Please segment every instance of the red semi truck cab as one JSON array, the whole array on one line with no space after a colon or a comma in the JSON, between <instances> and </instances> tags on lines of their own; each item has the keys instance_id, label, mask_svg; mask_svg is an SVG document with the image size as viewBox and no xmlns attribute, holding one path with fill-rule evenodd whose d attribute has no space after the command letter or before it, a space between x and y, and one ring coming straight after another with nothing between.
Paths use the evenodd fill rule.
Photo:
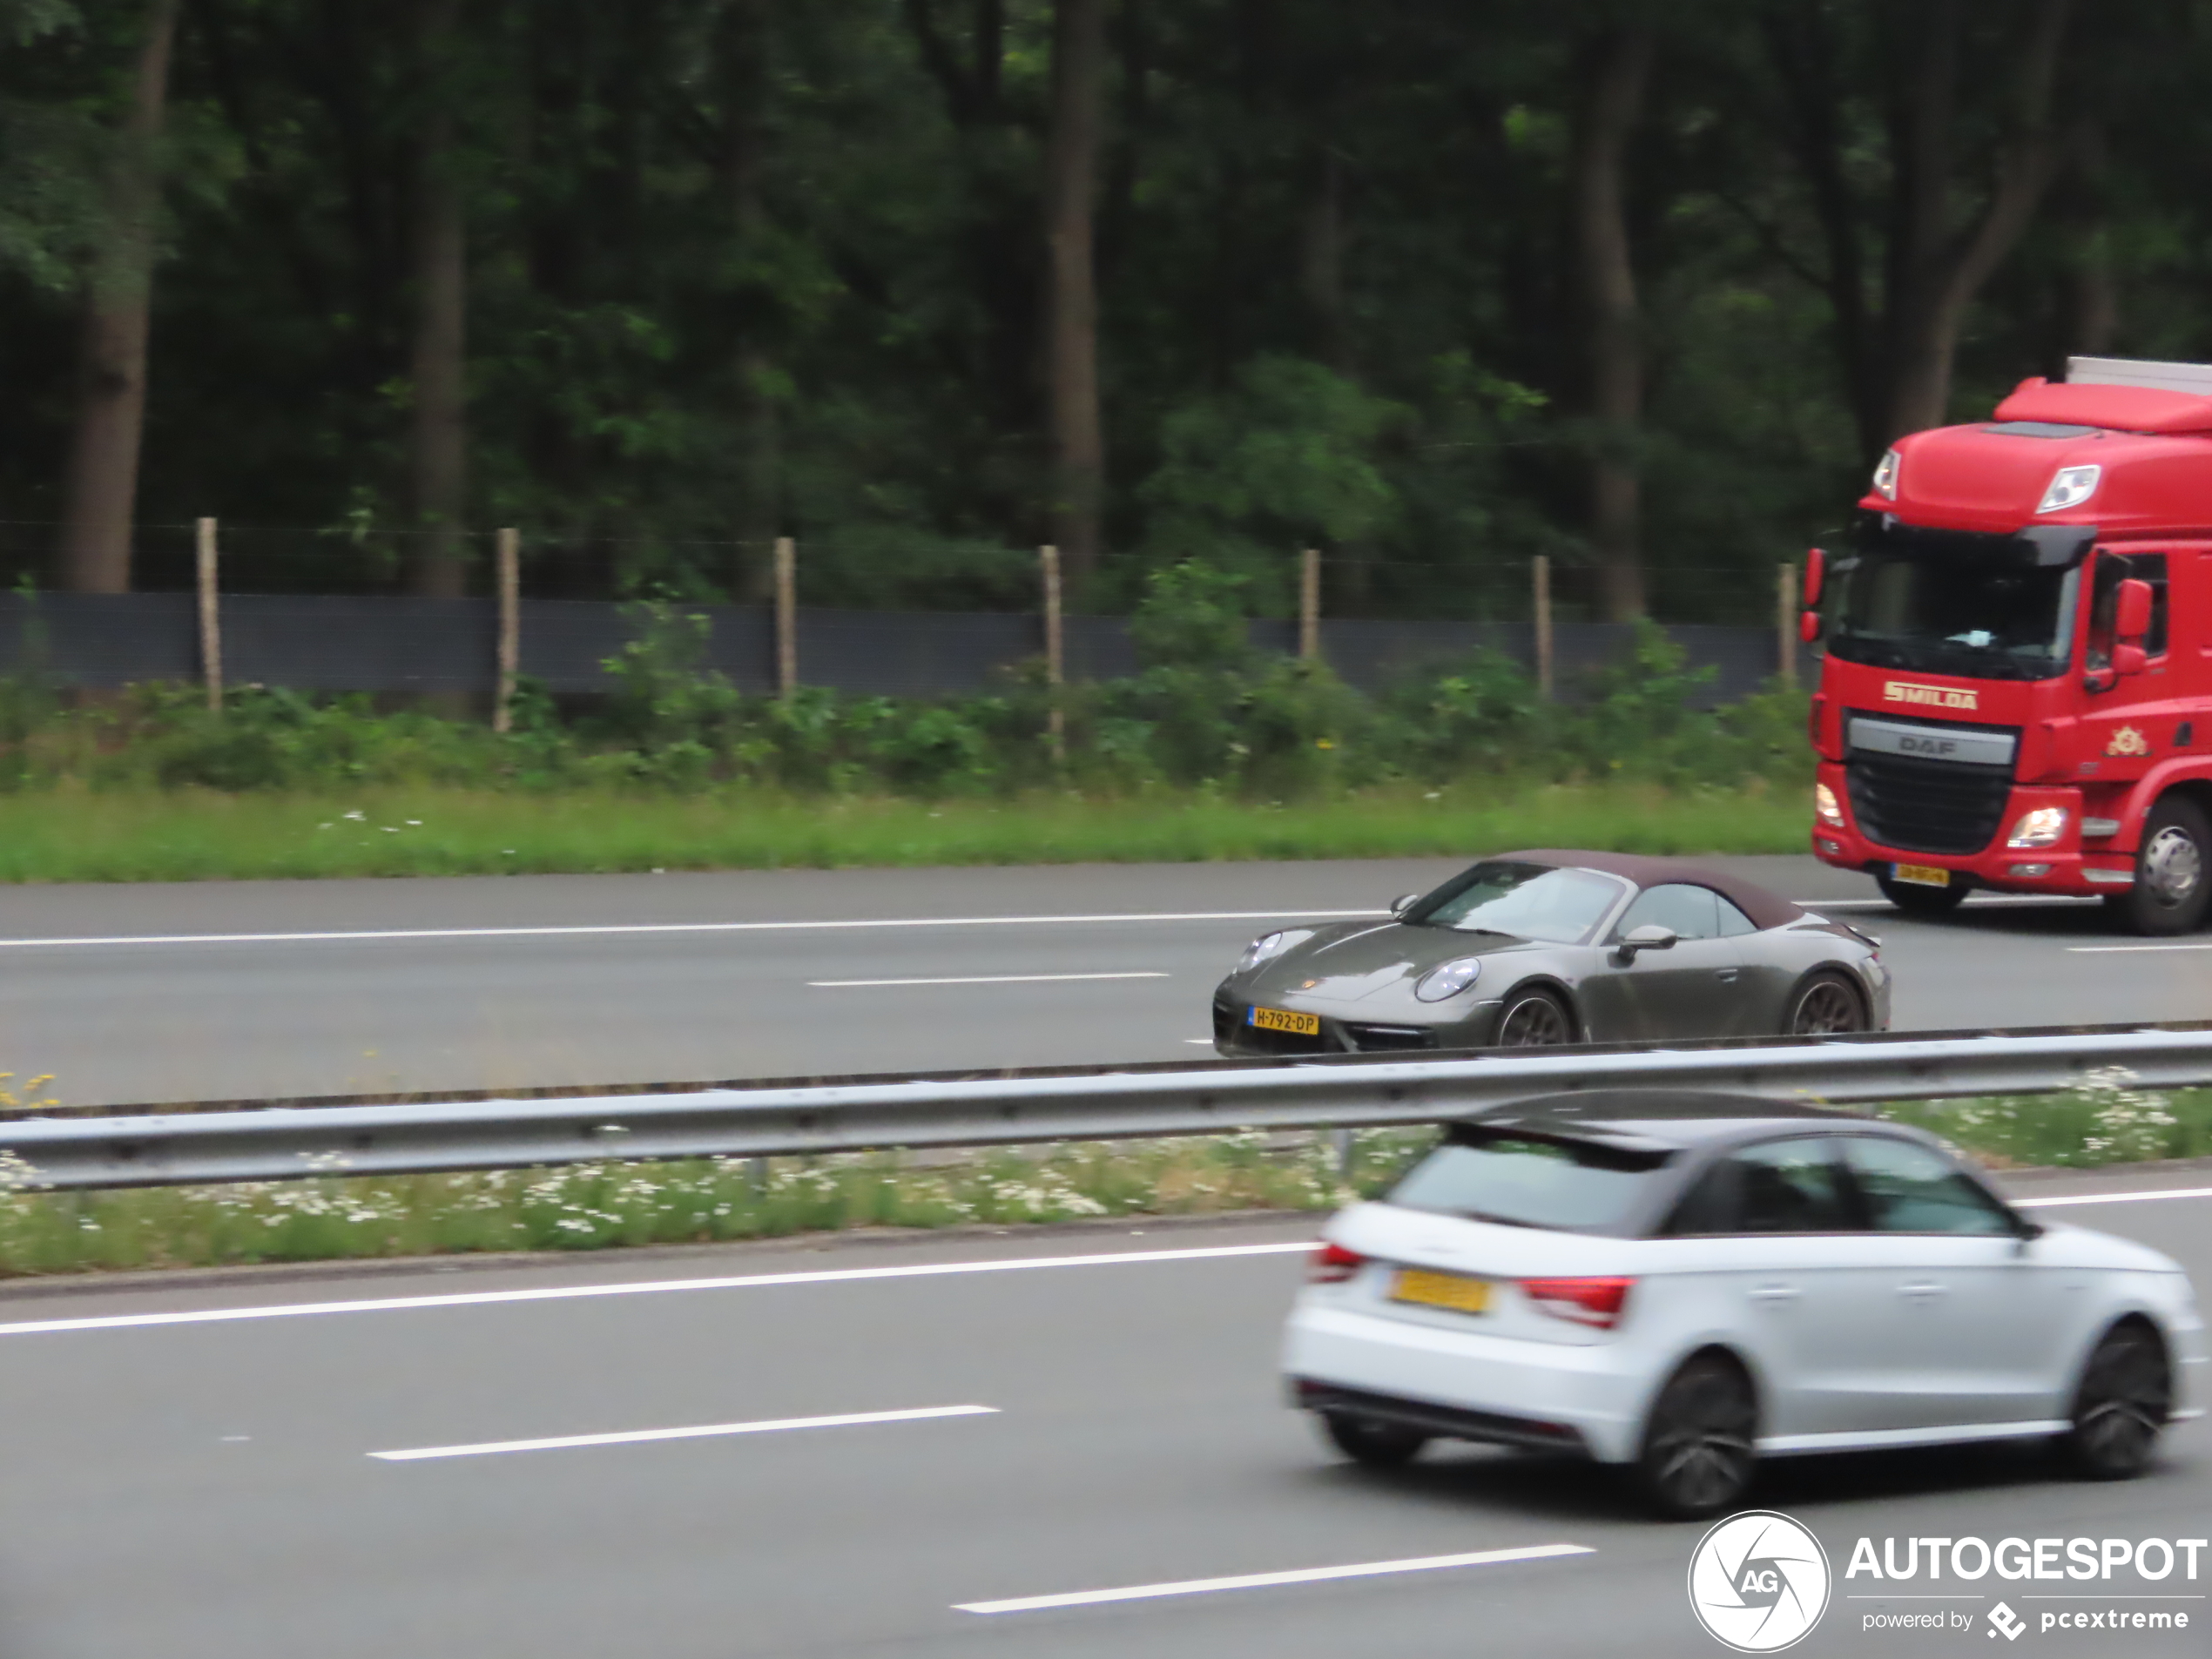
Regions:
<instances>
[{"instance_id":1,"label":"red semi truck cab","mask_svg":"<svg viewBox=\"0 0 2212 1659\"><path fill-rule=\"evenodd\" d=\"M1808 568L1804 633L1826 647L1810 730L1819 759L1811 847L1825 863L1871 873L1892 900L1908 911L1946 911L1973 889L2101 896L2137 931L2162 934L2195 929L2212 897L2212 367L2074 358L2064 383L2027 381L1986 421L1904 436L1880 462L1848 545L1814 553Z\"/></svg>"}]
</instances>

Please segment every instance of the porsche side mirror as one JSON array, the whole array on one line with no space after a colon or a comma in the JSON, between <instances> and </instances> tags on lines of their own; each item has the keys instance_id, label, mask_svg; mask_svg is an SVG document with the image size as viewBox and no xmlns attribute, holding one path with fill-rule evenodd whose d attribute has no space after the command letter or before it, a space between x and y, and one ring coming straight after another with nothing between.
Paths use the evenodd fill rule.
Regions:
<instances>
[{"instance_id":1,"label":"porsche side mirror","mask_svg":"<svg viewBox=\"0 0 2212 1659\"><path fill-rule=\"evenodd\" d=\"M1417 894L1405 894L1393 900L1389 907L1389 913L1393 919L1401 919L1419 900L1420 895Z\"/></svg>"},{"instance_id":2,"label":"porsche side mirror","mask_svg":"<svg viewBox=\"0 0 2212 1659\"><path fill-rule=\"evenodd\" d=\"M1641 951L1671 949L1678 941L1678 935L1674 930L1655 924L1646 924L1632 930L1618 941L1618 951L1623 960L1631 961Z\"/></svg>"}]
</instances>

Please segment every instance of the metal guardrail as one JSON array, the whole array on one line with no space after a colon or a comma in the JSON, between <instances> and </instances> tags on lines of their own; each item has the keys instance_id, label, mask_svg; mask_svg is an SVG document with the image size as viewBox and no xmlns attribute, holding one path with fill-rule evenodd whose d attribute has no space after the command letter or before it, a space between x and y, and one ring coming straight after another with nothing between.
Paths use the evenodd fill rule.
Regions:
<instances>
[{"instance_id":1,"label":"metal guardrail","mask_svg":"<svg viewBox=\"0 0 2212 1659\"><path fill-rule=\"evenodd\" d=\"M765 1156L1429 1123L1559 1091L1637 1087L1720 1090L1837 1103L2052 1092L2076 1085L2098 1069L2123 1068L2148 1087L2212 1082L2212 1026L2202 1025L1871 1036L1477 1054L1459 1057L919 1081L667 1093L12 1121L0 1125L0 1152L28 1164L0 1177L40 1188L124 1187L523 1167L589 1161Z\"/></svg>"}]
</instances>

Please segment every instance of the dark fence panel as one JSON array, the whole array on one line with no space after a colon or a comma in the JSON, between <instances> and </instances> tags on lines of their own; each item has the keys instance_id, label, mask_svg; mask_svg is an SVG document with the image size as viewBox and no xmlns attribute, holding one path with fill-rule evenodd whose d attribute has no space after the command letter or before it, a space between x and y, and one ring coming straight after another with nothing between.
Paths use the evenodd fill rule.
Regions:
<instances>
[{"instance_id":1,"label":"dark fence panel","mask_svg":"<svg viewBox=\"0 0 2212 1659\"><path fill-rule=\"evenodd\" d=\"M314 691L491 692L495 685L496 609L489 598L226 595L221 612L226 680ZM988 691L1002 670L1042 653L1042 619L1025 613L880 612L802 608L797 617L799 681L853 693L927 697ZM189 594L0 596L0 673L43 672L66 685L104 685L199 677L196 605ZM1324 619L1323 656L1348 683L1372 692L1416 671L1447 667L1485 648L1534 667L1534 627L1527 623ZM524 600L520 609L521 670L560 693L598 693L610 688L604 666L636 633L624 606L601 601ZM1695 664L1718 670L1701 703L1728 703L1762 688L1775 671L1777 644L1772 631L1748 626L1677 624L1667 629ZM749 693L772 692L777 681L772 613L765 607L702 606L710 625L704 662ZM1063 624L1068 675L1073 680L1116 679L1138 671L1125 617L1071 615ZM1620 658L1633 637L1628 624L1566 623L1554 628L1555 684L1561 697L1577 697L1592 671ZM1259 619L1249 626L1256 647L1285 654L1298 647L1295 623ZM1797 664L1800 684L1817 674L1817 658L1801 648Z\"/></svg>"}]
</instances>

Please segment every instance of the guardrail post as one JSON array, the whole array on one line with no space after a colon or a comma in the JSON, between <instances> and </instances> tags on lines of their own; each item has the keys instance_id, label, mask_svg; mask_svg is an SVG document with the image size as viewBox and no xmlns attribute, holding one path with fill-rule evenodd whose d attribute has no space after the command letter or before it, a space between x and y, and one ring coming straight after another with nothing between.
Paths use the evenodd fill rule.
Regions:
<instances>
[{"instance_id":1,"label":"guardrail post","mask_svg":"<svg viewBox=\"0 0 2212 1659\"><path fill-rule=\"evenodd\" d=\"M775 621L779 696L788 698L793 695L798 686L798 653L795 616L795 544L792 537L779 536L774 543Z\"/></svg>"},{"instance_id":2,"label":"guardrail post","mask_svg":"<svg viewBox=\"0 0 2212 1659\"><path fill-rule=\"evenodd\" d=\"M1784 685L1793 687L1797 685L1797 565L1786 561L1778 566L1775 621L1777 657L1777 677Z\"/></svg>"},{"instance_id":3,"label":"guardrail post","mask_svg":"<svg viewBox=\"0 0 2212 1659\"><path fill-rule=\"evenodd\" d=\"M1545 700L1552 699L1554 689L1553 626L1549 561L1548 556L1538 555L1532 561L1534 668L1538 691Z\"/></svg>"},{"instance_id":4,"label":"guardrail post","mask_svg":"<svg viewBox=\"0 0 2212 1659\"><path fill-rule=\"evenodd\" d=\"M1049 705L1048 726L1051 755L1055 766L1064 765L1066 759L1065 721L1061 691L1064 682L1064 650L1062 576L1058 548L1048 545L1040 548Z\"/></svg>"},{"instance_id":5,"label":"guardrail post","mask_svg":"<svg viewBox=\"0 0 2212 1659\"><path fill-rule=\"evenodd\" d=\"M1299 657L1305 661L1315 662L1321 658L1319 621L1320 612L1320 554L1318 549L1307 549L1303 551L1301 562L1299 626Z\"/></svg>"},{"instance_id":6,"label":"guardrail post","mask_svg":"<svg viewBox=\"0 0 2212 1659\"><path fill-rule=\"evenodd\" d=\"M218 521L212 517L199 517L196 526L196 559L199 653L207 706L211 712L221 712L224 685L221 644L218 566Z\"/></svg>"},{"instance_id":7,"label":"guardrail post","mask_svg":"<svg viewBox=\"0 0 2212 1659\"><path fill-rule=\"evenodd\" d=\"M496 533L498 625L496 699L492 724L495 733L507 734L512 728L512 705L519 665L519 533L515 528L504 528Z\"/></svg>"}]
</instances>

